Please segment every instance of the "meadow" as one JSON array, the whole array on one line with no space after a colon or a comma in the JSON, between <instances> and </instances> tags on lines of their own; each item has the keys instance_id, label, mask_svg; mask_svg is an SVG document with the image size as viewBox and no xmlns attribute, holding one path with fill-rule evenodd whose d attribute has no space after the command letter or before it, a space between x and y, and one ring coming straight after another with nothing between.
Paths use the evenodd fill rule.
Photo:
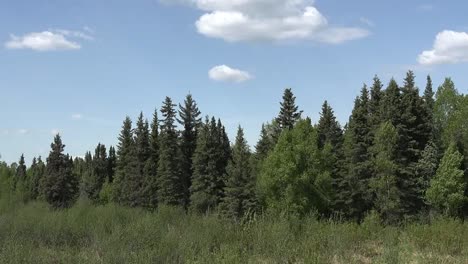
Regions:
<instances>
[{"instance_id":1,"label":"meadow","mask_svg":"<svg viewBox=\"0 0 468 264\"><path fill-rule=\"evenodd\" d=\"M399 226L382 226L376 214L371 214L360 224L346 222L318 220L313 215L299 218L292 216L279 216L266 213L241 222L235 222L220 217L213 213L204 215L186 213L181 208L161 207L152 213L142 209L127 208L112 204L97 206L83 200L70 209L52 210L46 203L36 202L24 204L7 199L3 199L0 204L0 263L425 263L468 263L468 225L460 220L444 218L434 218L428 223L410 223Z\"/></svg>"}]
</instances>

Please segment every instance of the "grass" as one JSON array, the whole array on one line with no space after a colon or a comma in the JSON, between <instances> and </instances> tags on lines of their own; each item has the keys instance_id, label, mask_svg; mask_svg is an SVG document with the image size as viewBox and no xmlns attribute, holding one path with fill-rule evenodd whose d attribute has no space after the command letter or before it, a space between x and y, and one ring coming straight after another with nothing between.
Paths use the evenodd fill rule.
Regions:
<instances>
[{"instance_id":1,"label":"grass","mask_svg":"<svg viewBox=\"0 0 468 264\"><path fill-rule=\"evenodd\" d=\"M2 201L0 205L0 263L425 263L468 263L468 225L453 219L436 219L430 224L409 224L403 227L384 227L373 217L368 217L361 226L353 223L339 223L331 221L318 221L311 217L301 219L262 215L247 223L237 224L214 215L206 216L187 214L181 209L164 207L155 212L120 207L116 205L94 206L82 201L69 210L51 211L46 204L37 202L24 205Z\"/></svg>"}]
</instances>

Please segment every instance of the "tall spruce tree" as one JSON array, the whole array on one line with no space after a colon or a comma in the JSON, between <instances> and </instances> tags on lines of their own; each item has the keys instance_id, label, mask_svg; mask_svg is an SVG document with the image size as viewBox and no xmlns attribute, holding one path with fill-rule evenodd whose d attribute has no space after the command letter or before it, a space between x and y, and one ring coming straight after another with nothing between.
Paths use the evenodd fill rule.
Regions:
<instances>
[{"instance_id":1,"label":"tall spruce tree","mask_svg":"<svg viewBox=\"0 0 468 264\"><path fill-rule=\"evenodd\" d=\"M377 75L373 78L373 84L370 90L369 113L369 124L371 127L371 140L373 140L376 132L380 127L381 123L383 122L382 111L382 103L384 95L384 91L382 91L383 85Z\"/></svg>"},{"instance_id":2,"label":"tall spruce tree","mask_svg":"<svg viewBox=\"0 0 468 264\"><path fill-rule=\"evenodd\" d=\"M91 160L89 160L91 155L89 152L86 154L87 166L87 173L85 173L82 182L82 186L84 193L88 198L94 202L97 202L99 199L99 195L104 183L108 177L108 164L106 146L99 143L95 149L95 153Z\"/></svg>"},{"instance_id":3,"label":"tall spruce tree","mask_svg":"<svg viewBox=\"0 0 468 264\"><path fill-rule=\"evenodd\" d=\"M160 138L159 137L159 125L158 114L157 110L155 110L151 124L151 129L149 141L150 151L145 170L145 188L144 192L146 197L147 207L155 209L157 206L157 197L158 183L157 174L158 170Z\"/></svg>"},{"instance_id":4,"label":"tall spruce tree","mask_svg":"<svg viewBox=\"0 0 468 264\"><path fill-rule=\"evenodd\" d=\"M197 141L197 145L193 159L193 172L192 185L190 189L191 193L191 210L204 213L217 207L224 195L225 180L224 177L226 173L226 166L230 158L230 151L227 150L228 140L223 127L214 117L211 120L207 117L199 132Z\"/></svg>"},{"instance_id":5,"label":"tall spruce tree","mask_svg":"<svg viewBox=\"0 0 468 264\"><path fill-rule=\"evenodd\" d=\"M76 177L73 173L73 161L71 161L69 156L63 153L65 146L62 142L60 135L58 134L54 137L54 141L51 145L51 150L47 159L46 172L43 181L43 190L45 199L53 208L63 208L70 207L74 202L76 200L79 188L78 187L79 183Z\"/></svg>"},{"instance_id":6,"label":"tall spruce tree","mask_svg":"<svg viewBox=\"0 0 468 264\"><path fill-rule=\"evenodd\" d=\"M108 161L107 168L107 173L108 177L107 181L110 183L112 183L115 175L117 158L115 148L112 146L110 146L109 151Z\"/></svg>"},{"instance_id":7,"label":"tall spruce tree","mask_svg":"<svg viewBox=\"0 0 468 264\"><path fill-rule=\"evenodd\" d=\"M20 159L17 167L16 170L15 176L13 180L13 189L18 191L23 192L25 191L23 187L24 187L27 180L27 173L26 168L27 170L25 163L24 155L23 153L20 157Z\"/></svg>"},{"instance_id":8,"label":"tall spruce tree","mask_svg":"<svg viewBox=\"0 0 468 264\"><path fill-rule=\"evenodd\" d=\"M406 214L416 214L424 205L424 199L419 195L416 171L416 165L420 158L421 154L431 137L431 124L428 122L427 111L424 106L424 102L419 95L419 91L415 84L413 71L409 71L404 81L404 86L402 90L401 103L402 110L401 121L398 132L399 136L399 163L400 167L399 184L402 202Z\"/></svg>"},{"instance_id":9,"label":"tall spruce tree","mask_svg":"<svg viewBox=\"0 0 468 264\"><path fill-rule=\"evenodd\" d=\"M136 206L134 195L135 195L134 191L138 189L139 182L138 178L139 176L137 165L137 156L131 118L127 116L123 123L121 132L118 141L116 175L113 184L112 199L123 205L132 206Z\"/></svg>"},{"instance_id":10,"label":"tall spruce tree","mask_svg":"<svg viewBox=\"0 0 468 264\"><path fill-rule=\"evenodd\" d=\"M439 153L438 149L436 145L433 141L429 141L421 155L421 157L416 166L417 181L418 191L418 197L424 197L426 190L430 187L430 182L435 175L439 164Z\"/></svg>"},{"instance_id":11,"label":"tall spruce tree","mask_svg":"<svg viewBox=\"0 0 468 264\"><path fill-rule=\"evenodd\" d=\"M181 161L181 175L184 193L184 206L187 207L189 203L190 199L190 191L191 181L193 173L192 164L192 159L195 151L197 138L197 132L199 127L201 123L200 112L198 108L197 103L193 99L191 94L188 94L184 102L184 106L179 104L179 117L178 122L183 126L183 130L181 134L180 144L181 154L182 154Z\"/></svg>"},{"instance_id":12,"label":"tall spruce tree","mask_svg":"<svg viewBox=\"0 0 468 264\"><path fill-rule=\"evenodd\" d=\"M232 160L229 161L227 168L227 178L225 190L225 196L223 199L221 207L224 214L228 216L237 219L247 214L254 213L256 205L255 188L255 180L253 176L253 172L251 166L250 151L244 136L243 128L239 127L232 153Z\"/></svg>"},{"instance_id":13,"label":"tall spruce tree","mask_svg":"<svg viewBox=\"0 0 468 264\"><path fill-rule=\"evenodd\" d=\"M158 168L158 200L160 204L177 205L184 205L184 193L183 186L180 175L180 154L178 146L178 137L175 124L176 120L176 116L175 105L169 97L166 98L161 109L161 111L163 118L161 121L160 146L160 150Z\"/></svg>"},{"instance_id":14,"label":"tall spruce tree","mask_svg":"<svg viewBox=\"0 0 468 264\"><path fill-rule=\"evenodd\" d=\"M334 112L331 106L325 101L322 107L322 112L320 113L320 117L319 121L317 125L317 130L319 138L319 147L323 148L328 141L331 144L333 148L340 149L343 142L343 132L339 123L336 119Z\"/></svg>"},{"instance_id":15,"label":"tall spruce tree","mask_svg":"<svg viewBox=\"0 0 468 264\"><path fill-rule=\"evenodd\" d=\"M355 219L359 221L363 218L367 210L371 209L371 202L372 198L371 193L368 188L369 182L372 175L370 153L369 149L371 145L370 137L369 114L369 96L367 87L365 84L361 91L361 96L356 99L353 111L346 131L344 147L345 161L343 176L337 184L339 191L337 195L337 206L347 217Z\"/></svg>"},{"instance_id":16,"label":"tall spruce tree","mask_svg":"<svg viewBox=\"0 0 468 264\"><path fill-rule=\"evenodd\" d=\"M133 180L134 188L132 191L133 192L134 202L136 206L148 206L148 197L146 197L145 192L146 174L145 176L147 163L150 157L151 150L150 149L150 137L149 126L148 121L144 119L143 113L141 112L138 118L135 129L134 134L136 161L135 176Z\"/></svg>"},{"instance_id":17,"label":"tall spruce tree","mask_svg":"<svg viewBox=\"0 0 468 264\"><path fill-rule=\"evenodd\" d=\"M401 121L401 94L400 89L396 81L392 78L387 87L384 93L381 103L381 116L382 122L389 121L398 129L400 125Z\"/></svg>"},{"instance_id":18,"label":"tall spruce tree","mask_svg":"<svg viewBox=\"0 0 468 264\"><path fill-rule=\"evenodd\" d=\"M33 201L34 200L38 199L41 192L40 185L40 183L44 174L45 170L45 165L42 160L40 156L37 160L34 156L30 169L30 174L29 189L30 197Z\"/></svg>"},{"instance_id":19,"label":"tall spruce tree","mask_svg":"<svg viewBox=\"0 0 468 264\"><path fill-rule=\"evenodd\" d=\"M283 95L283 101L279 104L281 105L280 112L277 118L276 119L281 129L292 129L295 124L301 117L301 115L302 111L298 111L298 106L296 106L295 101L296 98L293 93L291 88L286 88Z\"/></svg>"}]
</instances>

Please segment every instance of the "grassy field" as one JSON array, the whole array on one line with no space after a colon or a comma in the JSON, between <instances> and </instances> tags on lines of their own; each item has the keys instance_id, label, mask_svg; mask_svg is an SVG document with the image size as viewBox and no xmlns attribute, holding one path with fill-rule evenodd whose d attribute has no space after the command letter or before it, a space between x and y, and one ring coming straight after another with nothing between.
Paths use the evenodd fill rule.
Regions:
<instances>
[{"instance_id":1,"label":"grassy field","mask_svg":"<svg viewBox=\"0 0 468 264\"><path fill-rule=\"evenodd\" d=\"M152 213L143 210L124 208L115 205L93 206L81 201L71 209L60 211L52 211L43 203L32 203L23 205L2 200L0 204L0 263L425 263L468 263L468 225L456 220L444 219L434 220L431 225L411 224L404 227L382 227L374 217L368 217L362 225L351 223L338 223L330 221L317 221L312 217L301 219L264 215L244 224L236 224L215 216L202 216L187 214L182 210L171 208L162 208Z\"/></svg>"}]
</instances>

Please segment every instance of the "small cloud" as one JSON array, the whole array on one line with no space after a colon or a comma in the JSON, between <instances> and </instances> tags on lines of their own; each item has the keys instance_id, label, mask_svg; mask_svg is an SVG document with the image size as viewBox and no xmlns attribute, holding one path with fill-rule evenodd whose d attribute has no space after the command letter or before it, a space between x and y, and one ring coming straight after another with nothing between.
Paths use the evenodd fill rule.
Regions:
<instances>
[{"instance_id":1,"label":"small cloud","mask_svg":"<svg viewBox=\"0 0 468 264\"><path fill-rule=\"evenodd\" d=\"M18 132L20 134L25 135L23 134L28 134L29 132L29 130L25 129L19 129Z\"/></svg>"},{"instance_id":2,"label":"small cloud","mask_svg":"<svg viewBox=\"0 0 468 264\"><path fill-rule=\"evenodd\" d=\"M435 7L431 4L423 4L419 6L418 9L424 11L432 11L434 8Z\"/></svg>"},{"instance_id":3,"label":"small cloud","mask_svg":"<svg viewBox=\"0 0 468 264\"><path fill-rule=\"evenodd\" d=\"M83 117L83 115L81 114L76 113L78 114L74 114L70 117L74 120L81 120Z\"/></svg>"},{"instance_id":4,"label":"small cloud","mask_svg":"<svg viewBox=\"0 0 468 264\"><path fill-rule=\"evenodd\" d=\"M419 64L424 65L451 64L459 63L468 62L468 33L464 32L458 32L446 30L437 34L432 50L428 50L424 51L418 56L418 60Z\"/></svg>"},{"instance_id":5,"label":"small cloud","mask_svg":"<svg viewBox=\"0 0 468 264\"><path fill-rule=\"evenodd\" d=\"M41 32L34 32L28 33L22 36L17 36L13 34L10 35L10 40L4 44L5 48L10 49L30 49L36 51L45 51L68 50L76 50L81 49L81 45L75 39L90 40L95 39L90 34L79 31L74 31L62 29L53 29Z\"/></svg>"},{"instance_id":6,"label":"small cloud","mask_svg":"<svg viewBox=\"0 0 468 264\"><path fill-rule=\"evenodd\" d=\"M52 129L51 132L52 135L54 136L60 133L61 132L57 129Z\"/></svg>"},{"instance_id":7,"label":"small cloud","mask_svg":"<svg viewBox=\"0 0 468 264\"><path fill-rule=\"evenodd\" d=\"M8 129L4 129L3 131L2 129L2 134L7 135L9 135L9 130Z\"/></svg>"},{"instance_id":8,"label":"small cloud","mask_svg":"<svg viewBox=\"0 0 468 264\"><path fill-rule=\"evenodd\" d=\"M247 81L253 78L248 72L237 69L232 68L226 65L220 65L212 68L209 72L209 78L216 81L233 82L242 82Z\"/></svg>"},{"instance_id":9,"label":"small cloud","mask_svg":"<svg viewBox=\"0 0 468 264\"><path fill-rule=\"evenodd\" d=\"M370 27L374 27L375 25L375 23L369 19L364 17L361 17L360 20L360 22Z\"/></svg>"}]
</instances>

